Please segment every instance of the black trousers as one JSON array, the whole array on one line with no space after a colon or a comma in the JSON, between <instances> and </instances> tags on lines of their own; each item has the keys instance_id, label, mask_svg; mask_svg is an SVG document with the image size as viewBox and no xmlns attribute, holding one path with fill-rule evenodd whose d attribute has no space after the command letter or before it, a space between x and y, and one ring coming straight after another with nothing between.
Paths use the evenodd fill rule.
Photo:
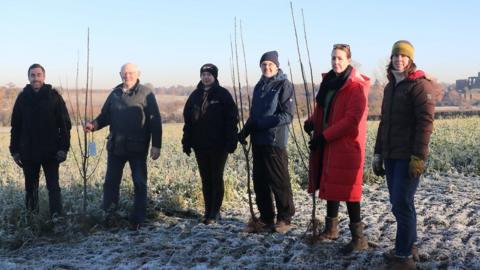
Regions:
<instances>
[{"instance_id":1,"label":"black trousers","mask_svg":"<svg viewBox=\"0 0 480 270\"><path fill-rule=\"evenodd\" d=\"M360 206L360 202L346 202L348 214L350 219L350 223L357 223L361 221ZM334 218L338 217L339 207L339 201L327 201L327 217Z\"/></svg>"},{"instance_id":2,"label":"black trousers","mask_svg":"<svg viewBox=\"0 0 480 270\"><path fill-rule=\"evenodd\" d=\"M131 169L131 173L134 186L134 208L131 215L132 222L137 223L143 223L146 217L147 199L147 167L146 162L147 154L142 154L127 156L120 156L109 152L108 155L107 170L105 178L103 202L102 208L107 211L114 207L115 209L119 202L120 186L124 167L127 162L129 163Z\"/></svg>"},{"instance_id":3,"label":"black trousers","mask_svg":"<svg viewBox=\"0 0 480 270\"><path fill-rule=\"evenodd\" d=\"M283 221L290 223L292 217L295 211L288 167L288 158L286 150L278 147L268 146L259 146L253 145L253 180L257 206L260 212L260 218L267 223L273 223L275 216L272 194L273 193L277 210L277 221Z\"/></svg>"},{"instance_id":4,"label":"black trousers","mask_svg":"<svg viewBox=\"0 0 480 270\"><path fill-rule=\"evenodd\" d=\"M195 150L195 154L199 169L200 174L202 181L202 189L204 200L205 209L204 216L207 219L214 219L218 218L224 196L224 182L223 175L228 153L224 150Z\"/></svg>"},{"instance_id":5,"label":"black trousers","mask_svg":"<svg viewBox=\"0 0 480 270\"><path fill-rule=\"evenodd\" d=\"M26 204L27 209L38 213L39 209L38 198L40 168L43 168L44 174L45 176L47 189L49 193L49 204L50 214L62 214L61 190L59 184L59 163L54 160L42 161L44 162L26 161L23 162L23 170L25 178Z\"/></svg>"}]
</instances>

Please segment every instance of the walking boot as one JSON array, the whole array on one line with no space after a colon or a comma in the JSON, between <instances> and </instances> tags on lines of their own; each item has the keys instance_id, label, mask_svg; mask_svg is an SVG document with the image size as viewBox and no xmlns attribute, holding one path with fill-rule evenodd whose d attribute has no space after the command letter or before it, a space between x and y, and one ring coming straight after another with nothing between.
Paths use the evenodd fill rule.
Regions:
<instances>
[{"instance_id":1,"label":"walking boot","mask_svg":"<svg viewBox=\"0 0 480 270\"><path fill-rule=\"evenodd\" d=\"M392 261L395 257L395 249L391 249L383 254L384 259L385 259L388 261ZM413 243L412 250L412 259L416 262L420 261L419 255L418 248L415 243L414 245Z\"/></svg>"},{"instance_id":2,"label":"walking boot","mask_svg":"<svg viewBox=\"0 0 480 270\"><path fill-rule=\"evenodd\" d=\"M351 232L352 238L351 242L342 248L342 253L347 254L356 251L360 251L368 249L368 241L366 237L365 237L363 233L364 225L361 221L356 223L350 223L349 226Z\"/></svg>"},{"instance_id":3,"label":"walking boot","mask_svg":"<svg viewBox=\"0 0 480 270\"><path fill-rule=\"evenodd\" d=\"M291 223L287 221L281 220L276 222L274 229L275 231L275 232L284 234L288 232L292 227Z\"/></svg>"},{"instance_id":4,"label":"walking boot","mask_svg":"<svg viewBox=\"0 0 480 270\"><path fill-rule=\"evenodd\" d=\"M387 268L385 269L394 270L412 270L416 269L416 264L413 259L412 256L408 257L394 256L394 258L387 264Z\"/></svg>"},{"instance_id":5,"label":"walking boot","mask_svg":"<svg viewBox=\"0 0 480 270\"><path fill-rule=\"evenodd\" d=\"M325 224L324 231L318 236L318 240L320 241L329 240L334 240L338 239L339 235L339 230L338 217L333 218L327 217L325 219Z\"/></svg>"},{"instance_id":6,"label":"walking boot","mask_svg":"<svg viewBox=\"0 0 480 270\"><path fill-rule=\"evenodd\" d=\"M243 232L250 233L256 233L273 232L274 230L274 226L273 222L264 222L263 220L259 219L258 219L255 221L251 219L247 222L247 223L243 230Z\"/></svg>"},{"instance_id":7,"label":"walking boot","mask_svg":"<svg viewBox=\"0 0 480 270\"><path fill-rule=\"evenodd\" d=\"M214 215L211 217L205 219L204 224L206 225L210 225L218 223L221 219L221 216L219 212L218 213Z\"/></svg>"}]
</instances>

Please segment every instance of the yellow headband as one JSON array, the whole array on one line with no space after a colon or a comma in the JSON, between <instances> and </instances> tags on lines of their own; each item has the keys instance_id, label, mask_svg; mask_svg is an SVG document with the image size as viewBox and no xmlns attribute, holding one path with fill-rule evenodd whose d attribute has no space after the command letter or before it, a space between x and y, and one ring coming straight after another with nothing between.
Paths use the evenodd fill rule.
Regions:
<instances>
[{"instance_id":1,"label":"yellow headband","mask_svg":"<svg viewBox=\"0 0 480 270\"><path fill-rule=\"evenodd\" d=\"M407 56L413 61L414 59L414 49L413 45L409 42L405 40L402 40L395 42L392 48L392 51L391 56L398 54L401 54Z\"/></svg>"}]
</instances>

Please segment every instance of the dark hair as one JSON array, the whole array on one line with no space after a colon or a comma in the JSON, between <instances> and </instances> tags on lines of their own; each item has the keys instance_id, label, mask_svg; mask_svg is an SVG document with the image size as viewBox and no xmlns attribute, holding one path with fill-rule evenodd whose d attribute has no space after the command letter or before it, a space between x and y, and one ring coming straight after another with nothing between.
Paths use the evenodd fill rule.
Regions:
<instances>
[{"instance_id":1,"label":"dark hair","mask_svg":"<svg viewBox=\"0 0 480 270\"><path fill-rule=\"evenodd\" d=\"M27 75L29 75L31 70L35 68L41 68L42 71L45 76L45 71L44 67L37 63L35 63L31 65L28 70Z\"/></svg>"},{"instance_id":2,"label":"dark hair","mask_svg":"<svg viewBox=\"0 0 480 270\"><path fill-rule=\"evenodd\" d=\"M415 63L409 58L410 60L408 65L404 71L403 73L405 77L407 77L412 73L416 71L417 67ZM388 65L387 66L387 77L389 80L393 80L394 78L392 71L394 69L392 61L392 58L390 58L390 61Z\"/></svg>"},{"instance_id":3,"label":"dark hair","mask_svg":"<svg viewBox=\"0 0 480 270\"><path fill-rule=\"evenodd\" d=\"M349 59L351 59L351 52L350 45L346 44L334 44L333 46L333 50L331 51L336 50L341 50L345 52L346 52L348 60Z\"/></svg>"}]
</instances>

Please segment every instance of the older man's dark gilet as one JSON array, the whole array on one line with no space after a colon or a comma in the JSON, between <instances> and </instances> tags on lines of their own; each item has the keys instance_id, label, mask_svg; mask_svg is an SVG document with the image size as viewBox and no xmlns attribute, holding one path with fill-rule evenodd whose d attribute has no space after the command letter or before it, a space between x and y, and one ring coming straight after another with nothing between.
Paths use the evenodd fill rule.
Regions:
<instances>
[{"instance_id":1,"label":"older man's dark gilet","mask_svg":"<svg viewBox=\"0 0 480 270\"><path fill-rule=\"evenodd\" d=\"M105 178L103 203L102 208L108 211L115 209L119 201L119 190L124 167L127 161L131 168L135 194L134 199L134 207L131 218L132 222L138 224L143 223L146 215L147 193L147 167L146 162L150 139L152 142L152 147L160 148L162 134L161 119L157 103L154 95L150 89L142 85L137 81L136 85L129 91L124 92L122 88L123 84L118 85L111 93L107 99L100 114L93 122L95 129L100 129L108 125L110 126L110 132L107 144L108 154L107 170Z\"/></svg>"}]
</instances>

